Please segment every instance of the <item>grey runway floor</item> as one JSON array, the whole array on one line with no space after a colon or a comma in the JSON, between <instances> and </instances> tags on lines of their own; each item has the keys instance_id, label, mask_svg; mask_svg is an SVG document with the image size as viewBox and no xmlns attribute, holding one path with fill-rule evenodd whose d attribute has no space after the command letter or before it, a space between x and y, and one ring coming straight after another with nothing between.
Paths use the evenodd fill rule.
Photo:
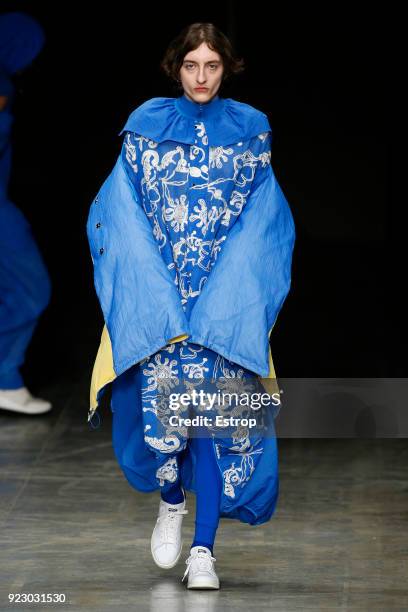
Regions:
<instances>
[{"instance_id":1,"label":"grey runway floor","mask_svg":"<svg viewBox=\"0 0 408 612\"><path fill-rule=\"evenodd\" d=\"M61 387L50 389L47 396L56 403L53 412L39 417L25 417L0 410L0 539L0 610L128 610L164 612L232 610L273 610L287 612L294 610L382 610L408 610L408 445L405 439L279 439L280 495L276 512L267 524L254 527L226 519L221 520L214 551L221 588L218 592L189 592L181 581L193 534L195 499L191 492L188 498L189 513L184 519L184 552L176 567L168 571L157 568L150 555L150 536L157 516L159 493L142 494L131 489L116 463L111 444L111 414L103 407L101 427L92 431L86 423L87 389L75 384L69 391ZM66 603L8 604L8 593L65 594Z\"/></svg>"}]
</instances>

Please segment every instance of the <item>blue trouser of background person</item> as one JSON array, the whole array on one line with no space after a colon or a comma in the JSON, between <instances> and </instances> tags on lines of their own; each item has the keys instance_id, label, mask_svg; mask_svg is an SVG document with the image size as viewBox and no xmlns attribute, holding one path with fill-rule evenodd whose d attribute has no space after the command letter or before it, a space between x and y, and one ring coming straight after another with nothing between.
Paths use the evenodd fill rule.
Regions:
<instances>
[{"instance_id":1,"label":"blue trouser of background person","mask_svg":"<svg viewBox=\"0 0 408 612\"><path fill-rule=\"evenodd\" d=\"M26 350L33 334L40 315L49 303L51 295L50 279L42 257L33 237L30 226L24 215L12 202L3 198L0 202L0 389L15 389L25 386L19 369L24 362Z\"/></svg>"}]
</instances>

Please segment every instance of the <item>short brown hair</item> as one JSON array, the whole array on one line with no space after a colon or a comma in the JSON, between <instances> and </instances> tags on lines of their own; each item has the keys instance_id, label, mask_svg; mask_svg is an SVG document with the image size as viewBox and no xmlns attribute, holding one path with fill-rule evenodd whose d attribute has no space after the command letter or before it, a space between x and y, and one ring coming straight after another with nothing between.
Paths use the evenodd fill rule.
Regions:
<instances>
[{"instance_id":1,"label":"short brown hair","mask_svg":"<svg viewBox=\"0 0 408 612\"><path fill-rule=\"evenodd\" d=\"M241 58L236 58L230 41L220 30L211 23L202 23L198 22L186 26L170 43L160 64L160 66L167 76L179 84L179 72L185 56L191 51L197 49L204 41L210 49L216 52L221 56L223 64L223 80L228 79L232 75L236 75L244 70L244 60Z\"/></svg>"}]
</instances>

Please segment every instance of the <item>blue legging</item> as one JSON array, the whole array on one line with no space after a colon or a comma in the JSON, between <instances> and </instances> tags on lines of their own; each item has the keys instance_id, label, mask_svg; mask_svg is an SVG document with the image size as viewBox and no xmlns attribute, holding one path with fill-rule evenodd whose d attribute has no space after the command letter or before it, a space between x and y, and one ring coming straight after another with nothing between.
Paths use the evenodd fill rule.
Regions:
<instances>
[{"instance_id":1,"label":"blue legging","mask_svg":"<svg viewBox=\"0 0 408 612\"><path fill-rule=\"evenodd\" d=\"M195 477L196 504L195 532L192 547L198 545L205 546L213 552L215 537L219 522L219 511L222 482L221 477L214 453L212 439L208 437L195 437L190 439L190 442L193 446L196 458ZM165 501L173 504L182 502L184 498L183 491L178 480L174 485L165 492L161 492L161 498Z\"/></svg>"}]
</instances>

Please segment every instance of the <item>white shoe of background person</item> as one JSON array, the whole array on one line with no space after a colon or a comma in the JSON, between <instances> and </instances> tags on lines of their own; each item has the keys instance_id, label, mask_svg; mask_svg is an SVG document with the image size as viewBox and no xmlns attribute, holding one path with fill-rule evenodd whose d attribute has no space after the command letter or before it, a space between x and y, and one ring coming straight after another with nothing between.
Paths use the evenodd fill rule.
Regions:
<instances>
[{"instance_id":1,"label":"white shoe of background person","mask_svg":"<svg viewBox=\"0 0 408 612\"><path fill-rule=\"evenodd\" d=\"M215 571L213 562L217 559L211 555L211 551L206 546L196 546L191 548L189 558L186 560L187 568L182 579L182 583L188 574L187 589L219 589L220 587L219 579Z\"/></svg>"},{"instance_id":2,"label":"white shoe of background person","mask_svg":"<svg viewBox=\"0 0 408 612\"><path fill-rule=\"evenodd\" d=\"M156 565L165 569L169 569L175 566L179 559L182 551L182 539L181 532L183 517L189 511L185 509L186 501L186 497L184 501L178 504L171 504L160 499L159 514L151 538L151 552Z\"/></svg>"},{"instance_id":3,"label":"white shoe of background person","mask_svg":"<svg viewBox=\"0 0 408 612\"><path fill-rule=\"evenodd\" d=\"M20 413L33 415L45 413L52 409L52 405L50 402L40 398L33 397L26 387L21 387L17 389L0 389L0 408Z\"/></svg>"}]
</instances>

